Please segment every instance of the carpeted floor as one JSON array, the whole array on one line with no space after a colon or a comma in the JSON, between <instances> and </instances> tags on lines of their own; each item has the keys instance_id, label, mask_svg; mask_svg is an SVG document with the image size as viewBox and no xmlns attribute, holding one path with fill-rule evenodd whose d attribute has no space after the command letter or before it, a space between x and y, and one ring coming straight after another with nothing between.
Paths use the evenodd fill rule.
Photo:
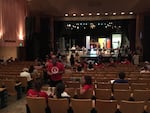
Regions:
<instances>
[{"instance_id":1,"label":"carpeted floor","mask_svg":"<svg viewBox=\"0 0 150 113\"><path fill-rule=\"evenodd\" d=\"M8 105L5 107L0 109L0 113L26 113L25 103L26 104L25 96L24 95L21 99L17 100L15 96L8 96Z\"/></svg>"}]
</instances>

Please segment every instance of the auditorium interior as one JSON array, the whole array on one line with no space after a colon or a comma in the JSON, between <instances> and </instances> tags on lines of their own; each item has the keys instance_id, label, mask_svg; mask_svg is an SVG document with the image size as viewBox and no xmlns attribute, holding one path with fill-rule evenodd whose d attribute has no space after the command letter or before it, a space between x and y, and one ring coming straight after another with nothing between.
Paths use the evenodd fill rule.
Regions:
<instances>
[{"instance_id":1,"label":"auditorium interior","mask_svg":"<svg viewBox=\"0 0 150 113\"><path fill-rule=\"evenodd\" d=\"M58 99L57 107L61 106L59 110L53 106L51 113L60 113L60 110L66 112L64 108L68 109L68 113L72 113L69 108L72 108L74 113L83 113L87 112L96 113L106 113L110 112L115 113L119 110L123 113L150 113L150 44L150 0L59 0L61 1L53 0L0 0L0 113L27 113L27 106L26 94L27 80L19 77L19 75L23 68L32 65L39 71L39 77L32 75L33 79L40 78L44 83L44 68L40 67L37 60L44 61L52 51L60 55L66 66L66 70L62 78L66 86L67 91L71 96L71 100L62 102ZM85 96L85 98L76 100L75 95L80 87L80 80L83 75L88 75L92 76L92 81L94 85L94 90ZM84 69L84 72L77 72L74 68L70 66L70 59L71 55L76 56L81 63L84 60L92 61L96 62L93 70ZM126 78L129 83L122 85L123 84L114 85L110 82L118 78L118 73L123 70L126 74ZM29 113L37 113L39 109L42 112L45 113L45 109L41 99L31 103L34 104L41 103L40 109L36 106L32 106L33 111ZM139 64L135 64L133 58L128 58L137 54L139 57ZM123 60L120 63L111 65L111 60L117 62L120 55ZM146 66L148 67L149 71L148 73L140 73L141 69ZM99 66L96 61L98 59L105 64L104 68ZM41 90L48 91L49 86L45 83ZM131 63L129 64L125 64L126 57ZM47 103L51 106L50 101L55 101L50 98ZM110 110L107 109L110 105Z\"/></svg>"}]
</instances>

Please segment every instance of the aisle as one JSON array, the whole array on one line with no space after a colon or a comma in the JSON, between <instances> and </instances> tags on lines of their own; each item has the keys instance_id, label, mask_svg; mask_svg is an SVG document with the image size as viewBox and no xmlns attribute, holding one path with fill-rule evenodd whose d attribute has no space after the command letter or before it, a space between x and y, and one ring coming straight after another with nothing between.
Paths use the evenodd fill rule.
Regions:
<instances>
[{"instance_id":1,"label":"aisle","mask_svg":"<svg viewBox=\"0 0 150 113\"><path fill-rule=\"evenodd\" d=\"M4 108L0 109L0 113L26 113L25 105L26 103L25 97L21 98L23 99L18 100L17 101L15 97L8 97L8 106Z\"/></svg>"}]
</instances>

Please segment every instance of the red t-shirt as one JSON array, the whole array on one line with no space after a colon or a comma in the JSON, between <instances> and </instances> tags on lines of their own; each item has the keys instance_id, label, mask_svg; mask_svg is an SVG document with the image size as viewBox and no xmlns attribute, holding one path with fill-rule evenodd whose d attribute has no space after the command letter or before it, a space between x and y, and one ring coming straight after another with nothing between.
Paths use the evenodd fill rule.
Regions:
<instances>
[{"instance_id":1,"label":"red t-shirt","mask_svg":"<svg viewBox=\"0 0 150 113\"><path fill-rule=\"evenodd\" d=\"M91 85L85 84L82 88L86 91L90 89L93 89L93 85Z\"/></svg>"},{"instance_id":2,"label":"red t-shirt","mask_svg":"<svg viewBox=\"0 0 150 113\"><path fill-rule=\"evenodd\" d=\"M47 70L51 73L53 73L53 75L50 75L50 78L54 81L62 80L62 74L61 74L57 72L64 71L64 69L65 69L63 64L59 62L57 62L55 66L51 63L50 62L47 68Z\"/></svg>"},{"instance_id":3,"label":"red t-shirt","mask_svg":"<svg viewBox=\"0 0 150 113\"><path fill-rule=\"evenodd\" d=\"M29 89L27 93L27 96L32 97L45 97L47 100L48 96L47 93L42 91L39 92L33 89Z\"/></svg>"}]
</instances>

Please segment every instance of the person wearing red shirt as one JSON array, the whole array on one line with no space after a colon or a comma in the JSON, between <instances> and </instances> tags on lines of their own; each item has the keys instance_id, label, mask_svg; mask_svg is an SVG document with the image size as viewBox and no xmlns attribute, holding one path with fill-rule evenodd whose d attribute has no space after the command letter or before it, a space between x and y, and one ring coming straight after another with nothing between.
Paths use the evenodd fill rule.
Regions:
<instances>
[{"instance_id":1,"label":"person wearing red shirt","mask_svg":"<svg viewBox=\"0 0 150 113\"><path fill-rule=\"evenodd\" d=\"M42 85L41 81L38 79L34 81L34 88L33 89L29 89L27 92L27 96L32 97L45 97L47 101L48 97L48 96L46 92L42 91L41 92Z\"/></svg>"},{"instance_id":2,"label":"person wearing red shirt","mask_svg":"<svg viewBox=\"0 0 150 113\"><path fill-rule=\"evenodd\" d=\"M47 72L49 76L50 80L50 86L52 87L56 87L57 84L62 82L62 74L63 74L65 70L64 65L60 62L58 62L56 56L54 55L52 55L51 62L49 62L49 64L47 66Z\"/></svg>"},{"instance_id":3,"label":"person wearing red shirt","mask_svg":"<svg viewBox=\"0 0 150 113\"><path fill-rule=\"evenodd\" d=\"M80 87L80 94L83 95L85 93L87 93L85 92L91 89L93 89L92 79L91 76L83 76L82 81L82 87Z\"/></svg>"}]
</instances>

